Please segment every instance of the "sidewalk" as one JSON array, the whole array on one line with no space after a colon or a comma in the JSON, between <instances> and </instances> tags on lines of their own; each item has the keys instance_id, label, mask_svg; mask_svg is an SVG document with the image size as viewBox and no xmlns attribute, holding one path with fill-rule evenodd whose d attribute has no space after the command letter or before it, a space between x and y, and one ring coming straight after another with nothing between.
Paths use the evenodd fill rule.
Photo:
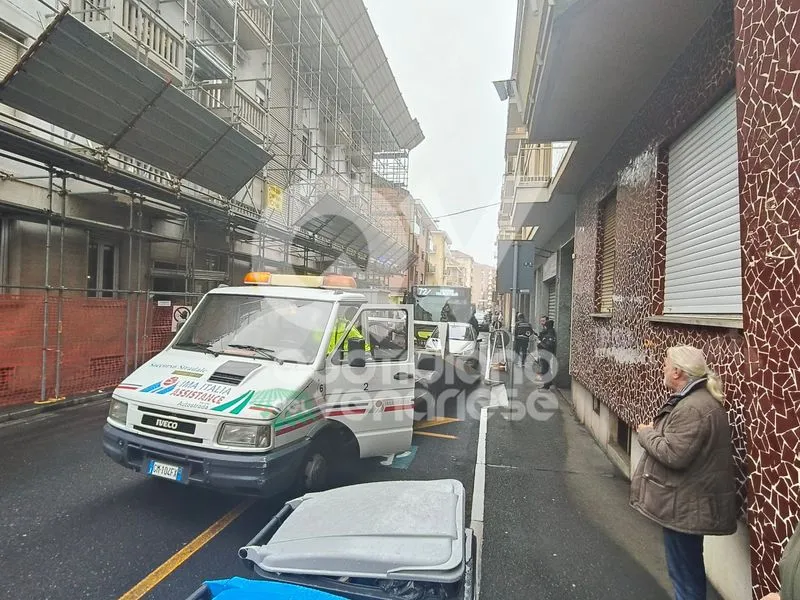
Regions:
<instances>
[{"instance_id":1,"label":"sidewalk","mask_svg":"<svg viewBox=\"0 0 800 600\"><path fill-rule=\"evenodd\" d=\"M7 406L0 406L0 423L17 419L23 419L31 417L41 413L101 400L109 398L113 390L107 389L68 397L58 401L53 402L39 403L32 402Z\"/></svg>"},{"instance_id":2,"label":"sidewalk","mask_svg":"<svg viewBox=\"0 0 800 600\"><path fill-rule=\"evenodd\" d=\"M666 571L660 529L628 507L629 482L617 471L591 437L574 419L570 405L557 394L543 392L538 420L529 415L516 422L507 418L508 410L500 407L489 412L487 428L485 504L480 595L483 600L561 599L565 598L654 600L671 598L671 588ZM536 385L526 382L517 387L524 399L539 391Z\"/></svg>"}]
</instances>

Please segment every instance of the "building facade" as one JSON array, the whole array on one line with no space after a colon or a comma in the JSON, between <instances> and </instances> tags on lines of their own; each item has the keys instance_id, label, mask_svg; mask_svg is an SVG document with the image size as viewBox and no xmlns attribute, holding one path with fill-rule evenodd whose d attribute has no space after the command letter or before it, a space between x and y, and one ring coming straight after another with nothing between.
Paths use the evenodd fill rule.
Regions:
<instances>
[{"instance_id":1,"label":"building facade","mask_svg":"<svg viewBox=\"0 0 800 600\"><path fill-rule=\"evenodd\" d=\"M473 270L472 292L471 292L473 304L475 304L478 310L486 310L491 308L494 294L495 274L495 268L489 265L485 265L480 263L475 263Z\"/></svg>"},{"instance_id":2,"label":"building facade","mask_svg":"<svg viewBox=\"0 0 800 600\"><path fill-rule=\"evenodd\" d=\"M450 259L447 264L447 272L445 282L446 285L471 288L473 280L474 260L470 255L460 251L455 250L451 252Z\"/></svg>"},{"instance_id":3,"label":"building facade","mask_svg":"<svg viewBox=\"0 0 800 600\"><path fill-rule=\"evenodd\" d=\"M330 271L355 275L363 286L387 288L390 276L408 271L414 203L399 192L407 185L408 153L424 139L419 126L406 107L362 2L238 1L227 3L187 0L170 3L130 0L111 3L74 0L56 16L40 22L41 6L34 0L0 3L0 77L14 73L0 89L0 315L12 339L0 349L0 404L55 397L114 384L170 339L174 305L191 307L203 293L220 284L240 282L249 269L314 273ZM375 189L389 189L403 197L404 213Z\"/></svg>"},{"instance_id":4,"label":"building facade","mask_svg":"<svg viewBox=\"0 0 800 600\"><path fill-rule=\"evenodd\" d=\"M428 258L428 267L426 279L426 284L436 286L447 285L447 267L451 258L451 240L449 236L445 231L439 230L431 231L431 248Z\"/></svg>"},{"instance_id":5,"label":"building facade","mask_svg":"<svg viewBox=\"0 0 800 600\"><path fill-rule=\"evenodd\" d=\"M577 414L624 473L630 474L642 454L635 432L636 424L650 421L665 397L661 382L661 364L667 347L687 343L701 347L724 382L727 408L734 435L741 505L739 530L734 536L706 538L705 556L710 579L725 599L759 598L779 588L777 560L800 519L800 502L797 464L800 391L794 374L800 350L800 255L797 251L800 124L793 50L800 40L800 21L777 0L755 3L738 0L665 3L647 0L637 12L615 13L612 2L597 1L578 8L569 2L521 2L515 51L515 96L508 109L525 122L529 144L554 144L566 139L564 157L534 203L527 201L517 183L510 209L512 224L535 228L531 241L544 252L534 278L536 313L554 313L559 334L559 380L570 385ZM545 44L544 60L531 62L539 43Z\"/></svg>"},{"instance_id":6,"label":"building facade","mask_svg":"<svg viewBox=\"0 0 800 600\"><path fill-rule=\"evenodd\" d=\"M417 200L415 206L415 221L414 225L416 249L416 264L414 284L417 285L432 284L431 280L433 276L430 270L432 264L431 259L434 248L433 237L433 232L437 229L436 225L424 204L421 200Z\"/></svg>"}]
</instances>

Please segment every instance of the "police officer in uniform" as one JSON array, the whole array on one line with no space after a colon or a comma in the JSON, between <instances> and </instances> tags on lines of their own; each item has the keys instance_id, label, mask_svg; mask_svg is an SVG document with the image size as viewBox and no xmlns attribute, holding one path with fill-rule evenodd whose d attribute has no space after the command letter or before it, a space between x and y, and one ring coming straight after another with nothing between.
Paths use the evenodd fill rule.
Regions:
<instances>
[{"instance_id":1,"label":"police officer in uniform","mask_svg":"<svg viewBox=\"0 0 800 600\"><path fill-rule=\"evenodd\" d=\"M524 368L528 352L530 339L534 333L533 326L525 319L525 315L520 312L517 316L517 321L514 333L514 351L522 367Z\"/></svg>"}]
</instances>

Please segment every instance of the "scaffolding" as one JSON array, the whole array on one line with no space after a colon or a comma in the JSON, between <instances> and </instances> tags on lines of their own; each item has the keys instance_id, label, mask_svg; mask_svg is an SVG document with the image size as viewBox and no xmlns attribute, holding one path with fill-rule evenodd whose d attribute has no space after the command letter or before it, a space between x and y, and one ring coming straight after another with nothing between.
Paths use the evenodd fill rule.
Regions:
<instances>
[{"instance_id":1,"label":"scaffolding","mask_svg":"<svg viewBox=\"0 0 800 600\"><path fill-rule=\"evenodd\" d=\"M374 212L373 172L399 187L408 185L408 152L424 139L415 120L411 119L400 95L389 95L396 82L386 79L372 97L367 84L375 74L391 75L361 0L328 3L309 0L237 0L222 4L208 0L160 0L156 6L143 0L71 0L73 13L88 26L134 54L147 65L182 86L186 93L263 147L273 157L263 171L236 199L264 215L268 221L289 227L297 224L320 197L333 196L381 229L382 222ZM284 255L314 258L314 251L301 245L303 249L285 249ZM376 103L381 98L394 119L392 128ZM372 38L358 41L351 33ZM271 243L266 239L261 242L268 249Z\"/></svg>"},{"instance_id":2,"label":"scaffolding","mask_svg":"<svg viewBox=\"0 0 800 600\"><path fill-rule=\"evenodd\" d=\"M111 387L165 346L173 335L172 310L177 306L192 307L206 291L220 284L238 282L248 269L318 273L325 269L345 273L361 254L324 230L311 232L304 226L303 215L323 200L333 198L399 246L409 247L414 204L407 191L408 151L422 140L416 121L392 109L391 122L380 111L364 80L364 64L357 70L352 61L373 51L366 47L355 58L333 31L356 27L341 20L331 25L319 5L308 0L238 0L227 4L198 0L70 0L71 15L124 50L274 157L241 191L229 198L163 169L25 114L25 109L3 107L0 123L0 316L0 406L39 397L39 402L56 401L66 395ZM358 274L363 285L385 287L389 276L408 267L401 263L386 264L370 258L370 268ZM410 212L386 199L386 188L411 206ZM396 125L407 120L404 132Z\"/></svg>"}]
</instances>

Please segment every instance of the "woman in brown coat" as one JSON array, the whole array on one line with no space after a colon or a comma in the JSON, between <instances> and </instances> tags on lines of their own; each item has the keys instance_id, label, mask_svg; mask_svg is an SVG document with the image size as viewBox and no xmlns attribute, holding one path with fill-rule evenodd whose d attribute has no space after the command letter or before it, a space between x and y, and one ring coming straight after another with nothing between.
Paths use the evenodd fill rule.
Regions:
<instances>
[{"instance_id":1,"label":"woman in brown coat","mask_svg":"<svg viewBox=\"0 0 800 600\"><path fill-rule=\"evenodd\" d=\"M729 535L736 531L737 506L733 456L730 427L724 407L721 381L707 365L702 350L689 346L680 346L668 349L663 367L664 383L671 393L651 423L638 425L638 439L645 452L632 478L631 505L642 514L663 527L667 566L677 600L706 600L706 578L703 557L703 539L705 535Z\"/></svg>"}]
</instances>

